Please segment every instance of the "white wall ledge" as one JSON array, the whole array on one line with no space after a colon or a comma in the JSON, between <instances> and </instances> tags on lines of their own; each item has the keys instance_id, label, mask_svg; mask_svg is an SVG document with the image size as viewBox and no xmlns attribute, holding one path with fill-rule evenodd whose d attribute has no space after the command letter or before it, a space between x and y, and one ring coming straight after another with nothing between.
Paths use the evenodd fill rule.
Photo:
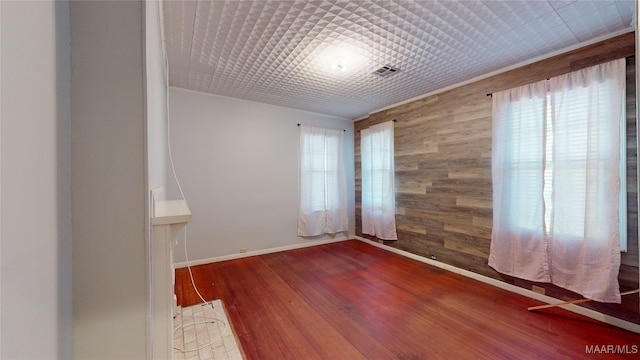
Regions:
<instances>
[{"instance_id":1,"label":"white wall ledge","mask_svg":"<svg viewBox=\"0 0 640 360\"><path fill-rule=\"evenodd\" d=\"M153 216L151 220L152 225L162 225L183 223L187 223L191 221L191 213L186 200L182 199L180 200L176 200L158 201L154 203Z\"/></svg>"}]
</instances>

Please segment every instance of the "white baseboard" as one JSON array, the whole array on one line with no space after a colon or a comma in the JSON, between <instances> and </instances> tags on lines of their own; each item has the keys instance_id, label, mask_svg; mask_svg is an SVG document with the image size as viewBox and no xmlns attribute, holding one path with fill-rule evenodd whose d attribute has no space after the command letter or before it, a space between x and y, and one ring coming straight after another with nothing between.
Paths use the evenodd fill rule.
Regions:
<instances>
[{"instance_id":1,"label":"white baseboard","mask_svg":"<svg viewBox=\"0 0 640 360\"><path fill-rule=\"evenodd\" d=\"M216 257L202 259L192 260L188 262L181 262L173 264L175 268L184 268L190 266L194 266L242 258L278 252L314 246L349 240L353 239L353 237L346 237L342 236L337 238L311 241L302 243L266 249L251 251L244 253L233 254Z\"/></svg>"},{"instance_id":2,"label":"white baseboard","mask_svg":"<svg viewBox=\"0 0 640 360\"><path fill-rule=\"evenodd\" d=\"M544 295L492 278L463 269L437 261L405 251L388 246L357 236L353 238L374 246L424 263L486 283L508 291L550 304L560 303L564 301L548 296ZM576 305L569 304L561 306L566 310L633 332L640 333L640 325Z\"/></svg>"}]
</instances>

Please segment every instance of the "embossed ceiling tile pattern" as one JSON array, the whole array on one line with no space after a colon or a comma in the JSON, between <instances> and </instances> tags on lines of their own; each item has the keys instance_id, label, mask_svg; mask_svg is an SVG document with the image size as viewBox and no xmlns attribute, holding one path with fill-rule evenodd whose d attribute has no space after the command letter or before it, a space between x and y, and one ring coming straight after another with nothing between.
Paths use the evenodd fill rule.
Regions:
<instances>
[{"instance_id":1,"label":"embossed ceiling tile pattern","mask_svg":"<svg viewBox=\"0 0 640 360\"><path fill-rule=\"evenodd\" d=\"M618 12L622 19L622 23L625 24L631 24L633 20L634 7L635 5L634 1L625 1L627 2L619 1L615 2Z\"/></svg>"},{"instance_id":2,"label":"embossed ceiling tile pattern","mask_svg":"<svg viewBox=\"0 0 640 360\"><path fill-rule=\"evenodd\" d=\"M618 7L612 2L604 1L598 2L579 2L571 4L558 10L568 27L579 41L585 41L599 34L615 31L611 29L619 28L623 26L622 18L618 13Z\"/></svg>"},{"instance_id":3,"label":"embossed ceiling tile pattern","mask_svg":"<svg viewBox=\"0 0 640 360\"><path fill-rule=\"evenodd\" d=\"M318 0L302 1L248 1L229 0L225 1L164 1L165 28L170 84L177 87L351 118L361 117L372 111L452 85L529 59L547 54L601 36L629 28L634 4L632 0L599 1L565 0L539 1L435 1L384 0L372 1ZM383 65L391 65L401 70L385 79L371 74Z\"/></svg>"}]
</instances>

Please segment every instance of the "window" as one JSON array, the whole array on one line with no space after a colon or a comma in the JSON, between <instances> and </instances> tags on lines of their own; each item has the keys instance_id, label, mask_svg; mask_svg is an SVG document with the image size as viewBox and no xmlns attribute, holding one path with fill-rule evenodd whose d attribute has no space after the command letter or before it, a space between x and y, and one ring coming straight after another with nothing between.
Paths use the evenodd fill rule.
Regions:
<instances>
[{"instance_id":1,"label":"window","mask_svg":"<svg viewBox=\"0 0 640 360\"><path fill-rule=\"evenodd\" d=\"M348 231L348 222L346 200L346 190L343 161L343 146L344 130L330 129L301 125L300 130L300 205L298 221L298 236L314 236L326 233L333 233Z\"/></svg>"},{"instance_id":2,"label":"window","mask_svg":"<svg viewBox=\"0 0 640 360\"><path fill-rule=\"evenodd\" d=\"M361 130L361 163L362 185L361 201L362 213L362 230L364 234L372 235L385 240L397 240L395 217L394 133L393 122L390 121Z\"/></svg>"},{"instance_id":3,"label":"window","mask_svg":"<svg viewBox=\"0 0 640 360\"><path fill-rule=\"evenodd\" d=\"M554 202L552 198L554 180L562 193L557 194L555 201L559 202L565 199L563 211L567 213L578 213L587 210L587 199L597 197L599 192L597 180L617 171L619 176L617 207L618 214L620 251L627 251L627 229L626 214L627 210L626 191L626 113L624 103L625 96L624 89L620 93L621 108L613 109L617 101L612 101L612 95L618 93L612 88L616 83L612 79L608 79L595 86L568 87L562 84L555 84L563 90L547 91L544 189L545 219L546 229L551 229L551 216ZM564 238L579 242L584 235L582 217L575 216L567 219L564 225L555 230ZM619 124L618 129L611 128L606 119L617 113ZM608 141L616 138L619 142L619 148L604 146ZM587 222L595 222L596 211L585 216ZM558 175L554 176L554 162L560 166L562 176ZM605 121L594 121L589 127L586 123L590 117ZM603 144L596 149L588 143L597 141ZM555 127L552 119L560 119L566 117L566 122L558 121ZM617 168L610 161L618 156ZM554 133L560 138L557 144L554 143ZM609 234L603 233L597 236L603 239Z\"/></svg>"},{"instance_id":4,"label":"window","mask_svg":"<svg viewBox=\"0 0 640 360\"><path fill-rule=\"evenodd\" d=\"M534 281L550 282L579 293L588 298L606 302L620 302L617 278L620 262L620 249L626 245L626 189L624 185L625 71L625 60L621 59L532 84L496 93L493 98L493 144L492 165L494 210L492 239L489 264L499 272Z\"/></svg>"}]
</instances>

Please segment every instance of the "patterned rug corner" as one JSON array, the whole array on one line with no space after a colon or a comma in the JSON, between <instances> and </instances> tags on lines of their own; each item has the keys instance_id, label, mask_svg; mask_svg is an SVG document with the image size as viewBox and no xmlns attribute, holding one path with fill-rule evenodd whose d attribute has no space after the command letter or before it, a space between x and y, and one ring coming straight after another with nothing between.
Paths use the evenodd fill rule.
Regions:
<instances>
[{"instance_id":1,"label":"patterned rug corner","mask_svg":"<svg viewBox=\"0 0 640 360\"><path fill-rule=\"evenodd\" d=\"M237 343L230 323L227 317L221 300L216 300L203 304L198 304L193 306L182 308L174 318L174 343L173 360L243 360L243 355Z\"/></svg>"}]
</instances>

